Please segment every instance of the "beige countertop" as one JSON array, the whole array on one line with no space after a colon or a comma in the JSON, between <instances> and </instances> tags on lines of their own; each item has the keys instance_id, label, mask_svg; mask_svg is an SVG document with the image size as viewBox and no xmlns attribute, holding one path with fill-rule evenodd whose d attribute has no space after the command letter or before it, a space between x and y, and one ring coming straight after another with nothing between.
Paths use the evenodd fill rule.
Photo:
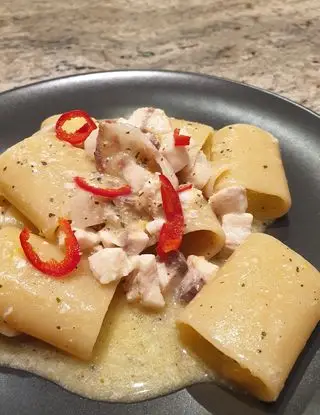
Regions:
<instances>
[{"instance_id":1,"label":"beige countertop","mask_svg":"<svg viewBox=\"0 0 320 415\"><path fill-rule=\"evenodd\" d=\"M148 68L181 70L213 74L259 86L286 96L320 113L320 0L246 0L81 0L1 0L0 5L0 91L37 81L64 75L114 69Z\"/></svg>"}]
</instances>

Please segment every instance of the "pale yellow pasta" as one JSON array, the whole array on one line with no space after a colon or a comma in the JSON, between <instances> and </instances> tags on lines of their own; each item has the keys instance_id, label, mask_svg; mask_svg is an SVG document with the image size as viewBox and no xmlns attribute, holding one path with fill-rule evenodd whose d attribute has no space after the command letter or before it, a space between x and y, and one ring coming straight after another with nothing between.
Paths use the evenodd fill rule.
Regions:
<instances>
[{"instance_id":1,"label":"pale yellow pasta","mask_svg":"<svg viewBox=\"0 0 320 415\"><path fill-rule=\"evenodd\" d=\"M50 128L50 127L54 128L57 121L61 114L56 114L58 115L53 115L43 120L40 127L41 129L46 128Z\"/></svg>"},{"instance_id":2,"label":"pale yellow pasta","mask_svg":"<svg viewBox=\"0 0 320 415\"><path fill-rule=\"evenodd\" d=\"M74 192L73 176L89 177L90 173L96 170L94 164L85 154L84 150L76 148L65 142L57 139L54 132L40 130L39 132L12 147L0 156L0 187L2 194L40 230L47 238L52 238L57 227L58 218L65 215L70 198Z\"/></svg>"},{"instance_id":3,"label":"pale yellow pasta","mask_svg":"<svg viewBox=\"0 0 320 415\"><path fill-rule=\"evenodd\" d=\"M186 256L191 254L204 256L208 259L210 259L220 251L224 245L225 240L225 236L220 224L216 216L208 203L204 198L200 190L194 188L189 192L192 192L191 202L187 204L182 203L185 223L185 232L182 243L181 250Z\"/></svg>"},{"instance_id":4,"label":"pale yellow pasta","mask_svg":"<svg viewBox=\"0 0 320 415\"><path fill-rule=\"evenodd\" d=\"M213 137L212 156L213 163L217 163L221 174L216 179L214 190L217 191L223 188L235 185L242 185L247 189L248 203L248 211L252 213L256 218L263 219L274 219L282 216L287 213L291 205L291 199L285 174L281 158L278 140L274 138L271 134L255 126L243 124L237 124L225 127L216 132Z\"/></svg>"},{"instance_id":5,"label":"pale yellow pasta","mask_svg":"<svg viewBox=\"0 0 320 415\"><path fill-rule=\"evenodd\" d=\"M188 134L192 137L194 144L192 145L191 158L199 152L199 150L203 150L208 159L210 160L211 154L212 143L212 139L214 131L213 128L204 124L179 119L171 118L170 121L173 129L177 128L180 129L186 129Z\"/></svg>"},{"instance_id":6,"label":"pale yellow pasta","mask_svg":"<svg viewBox=\"0 0 320 415\"><path fill-rule=\"evenodd\" d=\"M21 228L26 226L33 231L36 230L32 223L20 212L5 199L0 197L0 228L6 226L15 226Z\"/></svg>"},{"instance_id":7,"label":"pale yellow pasta","mask_svg":"<svg viewBox=\"0 0 320 415\"><path fill-rule=\"evenodd\" d=\"M98 336L102 322L107 311L116 287L115 283L102 286L92 276L86 259L81 261L76 271L70 276L64 279L54 279L39 272L26 260L20 246L19 237L20 230L13 227L7 227L0 230L0 260L1 264L0 277L0 317L12 328L42 340L83 359L89 359ZM30 240L36 251L45 261L51 258L59 260L64 256L59 249L37 236L33 235Z\"/></svg>"},{"instance_id":8,"label":"pale yellow pasta","mask_svg":"<svg viewBox=\"0 0 320 415\"><path fill-rule=\"evenodd\" d=\"M250 236L243 245L238 248L218 273L200 292L181 314L179 324L184 338L224 377L245 388L261 400L270 401L276 400L295 362L319 320L320 314L320 273L302 257L271 236L256 233Z\"/></svg>"}]
</instances>

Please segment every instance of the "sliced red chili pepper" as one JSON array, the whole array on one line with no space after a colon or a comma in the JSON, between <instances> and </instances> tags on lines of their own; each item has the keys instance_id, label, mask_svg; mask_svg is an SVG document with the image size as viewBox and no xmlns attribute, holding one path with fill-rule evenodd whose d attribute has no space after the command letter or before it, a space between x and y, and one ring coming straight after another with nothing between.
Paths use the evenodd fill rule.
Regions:
<instances>
[{"instance_id":1,"label":"sliced red chili pepper","mask_svg":"<svg viewBox=\"0 0 320 415\"><path fill-rule=\"evenodd\" d=\"M183 218L183 213L181 203L178 194L167 177L161 174L159 178L161 183L161 193L164 211L167 221L172 221L178 216Z\"/></svg>"},{"instance_id":2,"label":"sliced red chili pepper","mask_svg":"<svg viewBox=\"0 0 320 415\"><path fill-rule=\"evenodd\" d=\"M166 223L162 227L157 247L157 252L160 258L164 258L167 253L178 250L181 244L184 230L184 221L183 212L178 193L174 188L166 176L160 174L161 192L163 207L166 218Z\"/></svg>"},{"instance_id":3,"label":"sliced red chili pepper","mask_svg":"<svg viewBox=\"0 0 320 415\"><path fill-rule=\"evenodd\" d=\"M184 135L180 135L180 129L176 128L175 130L174 128L174 136L175 146L186 146L190 144L190 136Z\"/></svg>"},{"instance_id":4,"label":"sliced red chili pepper","mask_svg":"<svg viewBox=\"0 0 320 415\"><path fill-rule=\"evenodd\" d=\"M119 196L123 196L131 194L131 188L129 185L125 185L121 187L117 188L99 188L91 185L87 183L85 179L77 176L75 178L74 176L74 181L79 188L93 194L93 195L110 198L114 198Z\"/></svg>"},{"instance_id":5,"label":"sliced red chili pepper","mask_svg":"<svg viewBox=\"0 0 320 415\"><path fill-rule=\"evenodd\" d=\"M177 190L178 193L185 192L183 191L189 190L194 186L190 183L186 184L184 184L180 185L178 189Z\"/></svg>"},{"instance_id":6,"label":"sliced red chili pepper","mask_svg":"<svg viewBox=\"0 0 320 415\"><path fill-rule=\"evenodd\" d=\"M71 228L69 221L66 219L61 218L59 221L59 230L65 234L65 256L63 260L59 262L54 259L47 261L43 261L35 251L29 241L30 233L28 228L23 229L20 234L20 243L26 257L33 266L38 270L47 275L58 278L64 277L72 272L77 266L81 257L79 244Z\"/></svg>"},{"instance_id":7,"label":"sliced red chili pepper","mask_svg":"<svg viewBox=\"0 0 320 415\"><path fill-rule=\"evenodd\" d=\"M59 118L56 123L56 134L57 138L63 141L67 141L73 145L78 145L84 142L91 132L97 128L95 123L89 115L85 111L79 110L73 110L62 114ZM67 132L64 128L64 124L68 121L75 118L82 118L86 121L79 129L73 132Z\"/></svg>"},{"instance_id":8,"label":"sliced red chili pepper","mask_svg":"<svg viewBox=\"0 0 320 415\"><path fill-rule=\"evenodd\" d=\"M160 258L164 259L168 253L179 250L182 241L183 231L184 225L183 218L177 218L177 219L166 223L162 226L157 247L157 252Z\"/></svg>"}]
</instances>

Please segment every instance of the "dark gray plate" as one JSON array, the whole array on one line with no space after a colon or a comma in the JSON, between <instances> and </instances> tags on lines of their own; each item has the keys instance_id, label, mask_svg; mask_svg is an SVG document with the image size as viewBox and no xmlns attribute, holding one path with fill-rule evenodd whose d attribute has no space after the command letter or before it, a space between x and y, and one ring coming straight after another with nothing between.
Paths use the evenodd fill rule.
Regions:
<instances>
[{"instance_id":1,"label":"dark gray plate","mask_svg":"<svg viewBox=\"0 0 320 415\"><path fill-rule=\"evenodd\" d=\"M1 129L0 152L38 129L40 123L46 116L76 108L85 109L94 116L111 118L128 112L139 106L155 106L165 109L170 115L209 124L217 128L233 123L252 123L269 131L280 139L285 165L293 200L293 206L288 217L279 220L269 231L311 261L316 267L320 268L320 246L319 241L320 219L320 117L308 110L283 98L252 87L217 78L193 74L153 71L122 71L84 75L64 78L36 84L0 94L0 123ZM95 415L151 414L158 415L191 415L212 413L216 415L256 415L269 414L301 415L307 407L308 415L320 415L320 410L315 398L312 405L307 406L320 384L320 330L317 328L294 368L283 391L275 404L262 404L255 400L235 395L212 384L197 385L174 394L138 404L112 404L87 400L70 393L50 382L23 372L2 368L0 372L0 415L82 415L86 414Z\"/></svg>"}]
</instances>

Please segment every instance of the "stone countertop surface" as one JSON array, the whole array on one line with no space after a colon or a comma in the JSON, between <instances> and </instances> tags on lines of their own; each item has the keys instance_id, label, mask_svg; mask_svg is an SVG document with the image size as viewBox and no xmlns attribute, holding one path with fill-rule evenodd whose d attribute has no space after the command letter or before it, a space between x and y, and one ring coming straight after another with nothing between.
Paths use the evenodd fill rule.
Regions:
<instances>
[{"instance_id":1,"label":"stone countertop surface","mask_svg":"<svg viewBox=\"0 0 320 415\"><path fill-rule=\"evenodd\" d=\"M320 0L246 0L67 0L1 0L0 5L0 91L38 81L65 75L117 69L166 69L199 72L216 75L258 86L288 97L320 113Z\"/></svg>"}]
</instances>

